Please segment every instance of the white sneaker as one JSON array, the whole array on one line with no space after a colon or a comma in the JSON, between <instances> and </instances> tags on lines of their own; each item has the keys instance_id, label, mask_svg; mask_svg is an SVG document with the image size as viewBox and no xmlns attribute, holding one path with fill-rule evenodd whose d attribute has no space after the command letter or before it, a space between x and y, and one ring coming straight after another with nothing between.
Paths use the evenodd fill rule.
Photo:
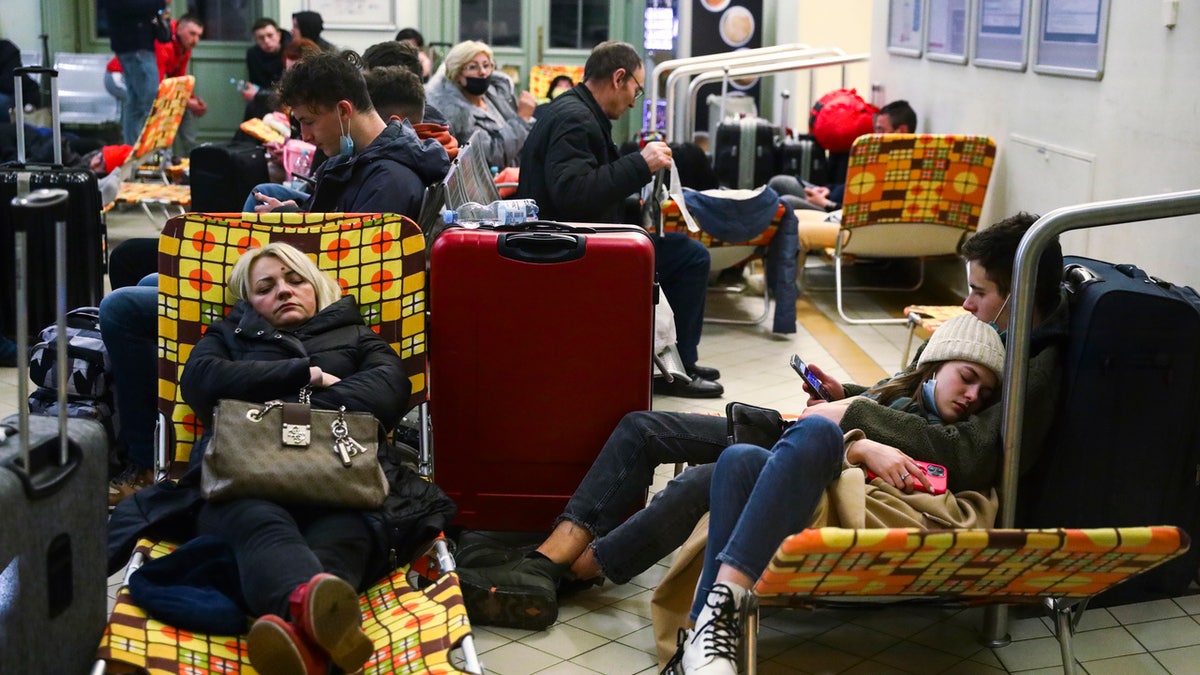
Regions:
<instances>
[{"instance_id":1,"label":"white sneaker","mask_svg":"<svg viewBox=\"0 0 1200 675\"><path fill-rule=\"evenodd\" d=\"M695 631L689 631L682 659L683 672L688 675L738 675L737 661L741 635L740 604L747 590L737 585L720 582L714 585L706 598L705 605L697 619Z\"/></svg>"}]
</instances>

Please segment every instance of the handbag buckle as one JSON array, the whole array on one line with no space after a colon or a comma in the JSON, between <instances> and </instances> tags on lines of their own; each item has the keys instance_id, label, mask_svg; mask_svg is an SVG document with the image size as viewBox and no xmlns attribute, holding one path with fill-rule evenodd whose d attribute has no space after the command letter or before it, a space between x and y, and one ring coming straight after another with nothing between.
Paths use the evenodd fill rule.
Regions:
<instances>
[{"instance_id":1,"label":"handbag buckle","mask_svg":"<svg viewBox=\"0 0 1200 675\"><path fill-rule=\"evenodd\" d=\"M310 445L311 439L311 409L309 405L304 403L283 403L282 408L282 426L281 441L284 446L293 447L306 447Z\"/></svg>"}]
</instances>

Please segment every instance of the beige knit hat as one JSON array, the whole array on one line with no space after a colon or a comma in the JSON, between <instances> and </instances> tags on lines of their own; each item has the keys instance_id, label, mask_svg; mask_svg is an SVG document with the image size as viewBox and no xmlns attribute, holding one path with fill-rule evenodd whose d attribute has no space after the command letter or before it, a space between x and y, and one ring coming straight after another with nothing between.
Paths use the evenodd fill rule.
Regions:
<instances>
[{"instance_id":1,"label":"beige knit hat","mask_svg":"<svg viewBox=\"0 0 1200 675\"><path fill-rule=\"evenodd\" d=\"M987 367L996 374L998 381L1003 381L1005 354L1004 346L997 331L971 314L962 314L949 319L940 326L929 340L918 361L918 365L955 360L968 361Z\"/></svg>"}]
</instances>

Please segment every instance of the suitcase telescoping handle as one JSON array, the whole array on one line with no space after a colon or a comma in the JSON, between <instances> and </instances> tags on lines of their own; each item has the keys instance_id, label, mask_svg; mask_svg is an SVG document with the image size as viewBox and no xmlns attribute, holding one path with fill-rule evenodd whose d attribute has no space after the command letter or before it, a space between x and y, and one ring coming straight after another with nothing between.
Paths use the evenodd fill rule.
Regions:
<instances>
[{"instance_id":1,"label":"suitcase telescoping handle","mask_svg":"<svg viewBox=\"0 0 1200 675\"><path fill-rule=\"evenodd\" d=\"M62 157L59 91L58 90L58 71L54 68L39 66L30 66L14 69L14 89L17 158L19 164L24 165L26 161L26 152L24 128L24 106L21 79L23 75L48 74L51 82L51 107L54 162L55 167L61 167L63 163Z\"/></svg>"},{"instance_id":2,"label":"suitcase telescoping handle","mask_svg":"<svg viewBox=\"0 0 1200 675\"><path fill-rule=\"evenodd\" d=\"M65 482L78 462L78 452L72 457L67 430L67 411L68 340L66 328L66 220L68 193L62 189L39 189L26 195L13 198L16 298L19 428L21 467L8 467L20 475L30 495L43 495L54 491ZM28 402L29 387L28 254L28 230L51 222L55 231L55 309L57 333L56 344L56 360L58 419L58 451L54 460L31 450Z\"/></svg>"}]
</instances>

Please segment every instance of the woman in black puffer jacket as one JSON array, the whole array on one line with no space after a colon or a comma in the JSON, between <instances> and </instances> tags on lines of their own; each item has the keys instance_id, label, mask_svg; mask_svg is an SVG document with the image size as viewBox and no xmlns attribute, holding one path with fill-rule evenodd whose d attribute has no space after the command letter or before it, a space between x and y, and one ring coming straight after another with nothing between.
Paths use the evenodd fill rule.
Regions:
<instances>
[{"instance_id":1,"label":"woman in black puffer jacket","mask_svg":"<svg viewBox=\"0 0 1200 675\"><path fill-rule=\"evenodd\" d=\"M226 398L260 402L277 399L295 401L302 387L310 386L312 407L370 412L387 428L395 427L409 399L410 385L400 358L387 343L363 323L354 297L342 297L338 284L323 273L304 254L287 244L273 243L245 253L230 273L229 286L238 302L226 318L211 325L189 356L180 381L183 397L209 429L218 400ZM217 536L230 544L237 560L243 595L252 615L259 616L247 637L250 661L261 673L325 673L328 660L349 673L358 670L375 649L362 629L356 589L363 586L377 548L365 512L321 506L285 506L262 499L241 499L201 504L196 519L196 534ZM198 461L206 444L202 440L192 452L193 462Z\"/></svg>"}]
</instances>

